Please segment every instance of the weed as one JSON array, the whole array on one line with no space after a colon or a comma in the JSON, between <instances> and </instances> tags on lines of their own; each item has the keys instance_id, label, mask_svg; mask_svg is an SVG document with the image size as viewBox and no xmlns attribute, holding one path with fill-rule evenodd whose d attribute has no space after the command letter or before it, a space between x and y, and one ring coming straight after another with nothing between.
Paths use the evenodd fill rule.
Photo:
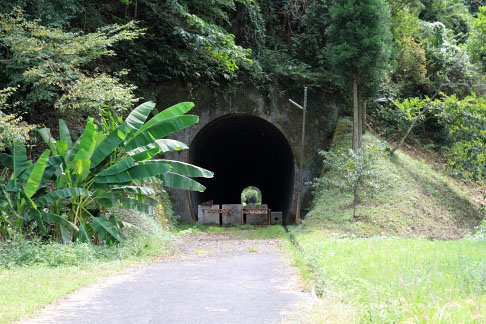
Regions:
<instances>
[{"instance_id":1,"label":"weed","mask_svg":"<svg viewBox=\"0 0 486 324\"><path fill-rule=\"evenodd\" d=\"M486 304L486 242L464 239L457 241L433 241L421 239L384 238L380 237L368 239L324 239L319 231L303 233L296 232L297 238L303 249L299 254L298 266L306 269L307 279L316 287L316 291L327 304L324 309L316 310L312 316L324 312L320 318L333 314L339 314L339 309L343 309L347 317L346 323L403 323L411 320L415 323L475 323L471 318L483 316L480 311ZM346 296L345 300L336 296Z\"/></svg>"}]
</instances>

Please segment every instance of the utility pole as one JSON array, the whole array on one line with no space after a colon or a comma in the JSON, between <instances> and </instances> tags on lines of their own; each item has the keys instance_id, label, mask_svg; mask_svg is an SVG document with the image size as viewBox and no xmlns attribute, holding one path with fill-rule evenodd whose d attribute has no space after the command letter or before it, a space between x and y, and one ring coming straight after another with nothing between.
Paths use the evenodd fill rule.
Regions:
<instances>
[{"instance_id":1,"label":"utility pole","mask_svg":"<svg viewBox=\"0 0 486 324\"><path fill-rule=\"evenodd\" d=\"M299 187L297 204L296 211L296 223L299 224L301 223L300 210L302 196L303 184L303 161L305 141L305 127L306 119L307 97L307 87L304 87L304 105L303 107L295 102L289 98L289 102L298 108L303 110L302 125L301 149L300 154L300 159L299 182Z\"/></svg>"}]
</instances>

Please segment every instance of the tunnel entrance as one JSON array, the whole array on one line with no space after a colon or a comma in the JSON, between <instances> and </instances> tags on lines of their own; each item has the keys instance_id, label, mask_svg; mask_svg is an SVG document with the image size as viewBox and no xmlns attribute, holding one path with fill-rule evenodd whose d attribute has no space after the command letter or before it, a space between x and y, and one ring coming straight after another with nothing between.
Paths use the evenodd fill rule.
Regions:
<instances>
[{"instance_id":1,"label":"tunnel entrance","mask_svg":"<svg viewBox=\"0 0 486 324\"><path fill-rule=\"evenodd\" d=\"M282 211L284 221L287 220L292 201L294 186L294 156L289 143L285 136L279 129L269 122L259 117L243 114L234 114L221 117L206 125L196 136L190 145L189 156L189 162L215 172L214 178L208 179L197 179L206 187L206 191L201 193L197 192L192 193L193 210L197 210L197 205L203 202L213 200L215 204L236 204L241 203L242 187L255 186L260 189L263 199L262 203L267 205L273 211Z\"/></svg>"}]
</instances>

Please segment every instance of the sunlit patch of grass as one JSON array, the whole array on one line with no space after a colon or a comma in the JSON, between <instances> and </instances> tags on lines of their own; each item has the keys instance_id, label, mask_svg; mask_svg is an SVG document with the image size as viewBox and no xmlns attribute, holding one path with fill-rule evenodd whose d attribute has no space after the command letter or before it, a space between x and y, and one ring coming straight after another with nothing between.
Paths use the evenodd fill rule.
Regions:
<instances>
[{"instance_id":1,"label":"sunlit patch of grass","mask_svg":"<svg viewBox=\"0 0 486 324\"><path fill-rule=\"evenodd\" d=\"M462 185L450 177L428 165L425 161L416 159L398 150L392 157L386 152L375 161L374 168L378 171L379 177L376 181L382 185L382 189L372 195L367 195L357 207L357 217L353 217L353 210L352 206L353 196L352 192L343 192L334 189L324 190L315 193L313 205L303 222L310 227L324 228L348 237L369 237L379 235L414 237L415 236L452 239L459 238L471 233L472 228L478 224L480 219L477 204L468 195ZM339 122L338 128L331 149L350 147L349 121L344 120ZM369 132L364 138L364 144L377 145L381 140Z\"/></svg>"},{"instance_id":2,"label":"sunlit patch of grass","mask_svg":"<svg viewBox=\"0 0 486 324\"><path fill-rule=\"evenodd\" d=\"M225 228L223 227L213 226L209 226L204 228L204 231L210 233L221 233L225 232Z\"/></svg>"},{"instance_id":3,"label":"sunlit patch of grass","mask_svg":"<svg viewBox=\"0 0 486 324\"><path fill-rule=\"evenodd\" d=\"M271 226L256 227L249 228L246 226L240 226L242 227L237 226L226 228L227 233L234 239L281 239L286 237L286 233L284 228L280 225L273 225Z\"/></svg>"},{"instance_id":4,"label":"sunlit patch of grass","mask_svg":"<svg viewBox=\"0 0 486 324\"><path fill-rule=\"evenodd\" d=\"M82 243L59 244L42 242L37 240L28 241L20 237L16 237L10 241L0 243L0 324L13 322L34 315L42 307L55 301L59 298L82 287L95 282L101 277L117 273L128 267L146 263L169 252L168 247L168 241L172 239L173 235L165 231L158 231L151 234L132 235L120 244L111 247Z\"/></svg>"},{"instance_id":5,"label":"sunlit patch of grass","mask_svg":"<svg viewBox=\"0 0 486 324\"><path fill-rule=\"evenodd\" d=\"M118 272L130 265L134 262L126 261L120 261L89 263L77 266L70 266L52 267L40 266L20 267L7 270L0 270L0 324L11 323L22 318L25 318L33 315L43 306L53 302L59 298L84 286L94 283L102 276L108 276Z\"/></svg>"},{"instance_id":6,"label":"sunlit patch of grass","mask_svg":"<svg viewBox=\"0 0 486 324\"><path fill-rule=\"evenodd\" d=\"M355 239L341 239L331 238L319 231L300 233L295 230L297 239L303 250L294 252L298 257L294 259L303 272L306 279L316 290L323 300L320 306L312 312L313 323L482 323L486 320L486 247L486 242L463 239L456 241L433 241L422 239L387 238Z\"/></svg>"},{"instance_id":7,"label":"sunlit patch of grass","mask_svg":"<svg viewBox=\"0 0 486 324\"><path fill-rule=\"evenodd\" d=\"M197 224L191 227L185 227L179 231L179 233L188 234L196 234L200 232L204 232L208 233L225 235L232 239L271 239L286 238L286 233L284 227L280 225L264 226L255 226L247 224L243 225L239 225L227 227L215 226L210 226Z\"/></svg>"}]
</instances>

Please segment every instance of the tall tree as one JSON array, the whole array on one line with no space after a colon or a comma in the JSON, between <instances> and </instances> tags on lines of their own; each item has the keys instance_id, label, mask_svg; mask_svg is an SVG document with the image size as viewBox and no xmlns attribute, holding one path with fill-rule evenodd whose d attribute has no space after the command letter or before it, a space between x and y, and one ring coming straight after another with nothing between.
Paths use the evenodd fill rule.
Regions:
<instances>
[{"instance_id":1,"label":"tall tree","mask_svg":"<svg viewBox=\"0 0 486 324\"><path fill-rule=\"evenodd\" d=\"M389 54L389 45L391 38L389 18L389 10L385 0L335 0L330 8L331 22L327 32L328 39L327 50L335 72L341 79L346 87L352 85L353 97L353 150L358 150L361 145L362 128L360 124L363 117L363 109L358 102L360 96L363 100L370 97L376 92L377 86L385 69Z\"/></svg>"}]
</instances>

